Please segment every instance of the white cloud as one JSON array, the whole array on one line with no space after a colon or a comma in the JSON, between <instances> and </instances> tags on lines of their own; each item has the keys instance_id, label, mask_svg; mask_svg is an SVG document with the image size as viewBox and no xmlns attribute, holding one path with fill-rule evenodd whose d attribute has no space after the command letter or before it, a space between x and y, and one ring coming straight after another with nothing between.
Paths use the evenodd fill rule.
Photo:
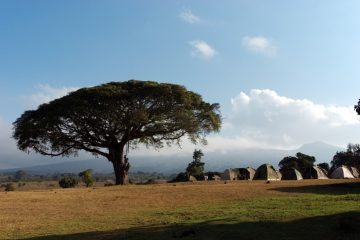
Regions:
<instances>
[{"instance_id":1,"label":"white cloud","mask_svg":"<svg viewBox=\"0 0 360 240\"><path fill-rule=\"evenodd\" d=\"M184 21L191 24L199 23L202 20L199 17L194 14L193 14L191 10L184 10L186 11L182 11L179 15L180 18Z\"/></svg>"},{"instance_id":2,"label":"white cloud","mask_svg":"<svg viewBox=\"0 0 360 240\"><path fill-rule=\"evenodd\" d=\"M276 55L277 51L277 50L276 46L272 43L272 41L265 37L259 36L252 36L254 37L249 36L245 36L242 40L242 46L251 51L267 55Z\"/></svg>"},{"instance_id":3,"label":"white cloud","mask_svg":"<svg viewBox=\"0 0 360 240\"><path fill-rule=\"evenodd\" d=\"M190 41L189 44L193 47L193 51L191 53L192 57L193 56L201 57L205 59L210 59L214 57L217 52L216 51L216 50L207 43L205 41L199 40L195 40L197 41Z\"/></svg>"},{"instance_id":4,"label":"white cloud","mask_svg":"<svg viewBox=\"0 0 360 240\"><path fill-rule=\"evenodd\" d=\"M74 91L78 89L77 87L64 87L56 88L46 84L44 85L41 84L36 87L38 91L35 93L29 96L24 97L27 107L36 107L40 105L41 104L46 103L54 99L64 96L70 92Z\"/></svg>"},{"instance_id":5,"label":"white cloud","mask_svg":"<svg viewBox=\"0 0 360 240\"><path fill-rule=\"evenodd\" d=\"M344 145L349 142L358 142L358 136L360 136L360 124L359 119L352 106L339 106L318 104L306 99L294 99L287 97L278 95L275 91L267 89L262 90L254 89L248 94L242 92L237 96L231 100L233 114L230 119L231 125L234 129L238 129L238 135L245 138L251 142L257 142L261 145L273 146L281 146L285 148L292 146L297 146L306 143L317 141L322 141L338 145Z\"/></svg>"}]
</instances>

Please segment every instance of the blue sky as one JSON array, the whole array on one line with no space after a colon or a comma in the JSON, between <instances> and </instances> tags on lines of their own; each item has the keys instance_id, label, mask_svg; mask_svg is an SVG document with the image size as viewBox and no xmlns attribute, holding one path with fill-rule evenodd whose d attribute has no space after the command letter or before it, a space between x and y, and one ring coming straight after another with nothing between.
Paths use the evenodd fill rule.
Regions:
<instances>
[{"instance_id":1,"label":"blue sky","mask_svg":"<svg viewBox=\"0 0 360 240\"><path fill-rule=\"evenodd\" d=\"M178 83L203 95L205 100L220 103L225 120L224 130L215 138L223 138L212 145L229 145L235 148L239 144L268 147L290 147L313 141L323 141L342 146L351 141L356 141L360 135L360 127L356 120L357 116L350 110L360 97L360 66L360 2L355 0L342 1L324 0L314 1L310 0L294 1L277 0L269 1L246 0L230 1L71 1L52 1L38 0L34 1L0 0L0 118L3 136L9 133L10 124L25 110L77 87L92 86L106 82L136 79Z\"/></svg>"}]
</instances>

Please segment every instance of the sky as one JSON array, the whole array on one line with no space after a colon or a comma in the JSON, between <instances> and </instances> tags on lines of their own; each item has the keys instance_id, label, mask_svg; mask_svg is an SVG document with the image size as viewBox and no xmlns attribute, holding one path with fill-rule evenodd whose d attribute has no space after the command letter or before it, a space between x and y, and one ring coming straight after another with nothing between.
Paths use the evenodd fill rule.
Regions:
<instances>
[{"instance_id":1,"label":"sky","mask_svg":"<svg viewBox=\"0 0 360 240\"><path fill-rule=\"evenodd\" d=\"M93 86L112 81L125 81L131 79L150 80L180 84L202 95L205 101L220 103L223 120L221 133L208 136L207 151L224 151L240 148L267 148L290 149L310 142L320 141L339 146L345 146L350 142L360 142L360 120L352 108L360 97L360 2L356 0L341 1L329 0L294 0L255 0L217 1L213 0L173 1L160 0L146 1L133 0L115 1L70 0L60 1L34 0L0 0L0 168L30 164L25 158L30 158L17 150L15 141L11 138L12 124L25 110L34 109L40 104L62 96L81 87ZM32 155L32 163L40 162L41 157ZM195 148L185 143L184 151ZM176 150L168 150L168 154L176 154Z\"/></svg>"}]
</instances>

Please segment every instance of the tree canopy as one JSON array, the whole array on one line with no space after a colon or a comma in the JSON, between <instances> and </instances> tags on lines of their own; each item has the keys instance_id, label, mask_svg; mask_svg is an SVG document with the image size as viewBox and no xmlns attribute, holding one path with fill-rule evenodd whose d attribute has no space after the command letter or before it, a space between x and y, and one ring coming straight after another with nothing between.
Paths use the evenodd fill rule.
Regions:
<instances>
[{"instance_id":1,"label":"tree canopy","mask_svg":"<svg viewBox=\"0 0 360 240\"><path fill-rule=\"evenodd\" d=\"M293 156L288 156L283 158L279 163L280 170L288 169L290 168L294 168L301 172L305 170L307 168L313 166L316 160L314 156L311 156L298 152L295 157Z\"/></svg>"},{"instance_id":2,"label":"tree canopy","mask_svg":"<svg viewBox=\"0 0 360 240\"><path fill-rule=\"evenodd\" d=\"M347 147L346 151L338 151L334 156L332 161L331 162L332 166L332 170L333 170L344 165L358 167L359 169L360 165L360 144L353 144L349 143Z\"/></svg>"},{"instance_id":3,"label":"tree canopy","mask_svg":"<svg viewBox=\"0 0 360 240\"><path fill-rule=\"evenodd\" d=\"M330 166L327 162L324 162L319 164L317 165L328 172L330 171Z\"/></svg>"},{"instance_id":4,"label":"tree canopy","mask_svg":"<svg viewBox=\"0 0 360 240\"><path fill-rule=\"evenodd\" d=\"M128 170L130 166L124 150L126 146L135 146L142 144L159 148L166 144L170 145L174 143L179 144L182 137L186 136L194 143L205 142L205 136L211 132L218 132L221 126L221 118L218 103L206 103L199 94L189 91L185 87L174 84L145 81L130 80L125 82L112 82L94 87L82 88L63 97L41 105L35 110L26 111L13 123L14 127L13 137L17 140L18 148L24 151L34 151L45 155L56 156L65 156L76 155L81 149L93 154L103 156L113 163L117 184L122 184L126 182Z\"/></svg>"},{"instance_id":5,"label":"tree canopy","mask_svg":"<svg viewBox=\"0 0 360 240\"><path fill-rule=\"evenodd\" d=\"M186 173L189 175L193 176L197 179L199 180L203 178L204 176L204 167L205 163L200 161L202 160L201 159L204 155L200 148L199 150L195 149L193 153L193 161L189 163L187 168L186 169Z\"/></svg>"}]
</instances>

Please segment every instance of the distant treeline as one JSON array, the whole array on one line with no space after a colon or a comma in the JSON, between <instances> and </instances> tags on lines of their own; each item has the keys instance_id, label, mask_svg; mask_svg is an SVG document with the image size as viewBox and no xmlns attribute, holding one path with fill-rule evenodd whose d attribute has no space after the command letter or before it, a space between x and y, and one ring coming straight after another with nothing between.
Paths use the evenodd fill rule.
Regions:
<instances>
[{"instance_id":1,"label":"distant treeline","mask_svg":"<svg viewBox=\"0 0 360 240\"><path fill-rule=\"evenodd\" d=\"M58 181L65 176L78 177L78 173L59 173L37 174L32 174L27 172L23 170L19 170L15 172L6 172L0 173L0 183L9 182L30 182L39 181L37 182L46 181ZM172 179L173 176L155 172L148 172L138 171L136 172L130 172L129 177L132 182L146 182L150 180L167 180ZM92 173L93 176L96 182L115 181L114 173Z\"/></svg>"}]
</instances>

